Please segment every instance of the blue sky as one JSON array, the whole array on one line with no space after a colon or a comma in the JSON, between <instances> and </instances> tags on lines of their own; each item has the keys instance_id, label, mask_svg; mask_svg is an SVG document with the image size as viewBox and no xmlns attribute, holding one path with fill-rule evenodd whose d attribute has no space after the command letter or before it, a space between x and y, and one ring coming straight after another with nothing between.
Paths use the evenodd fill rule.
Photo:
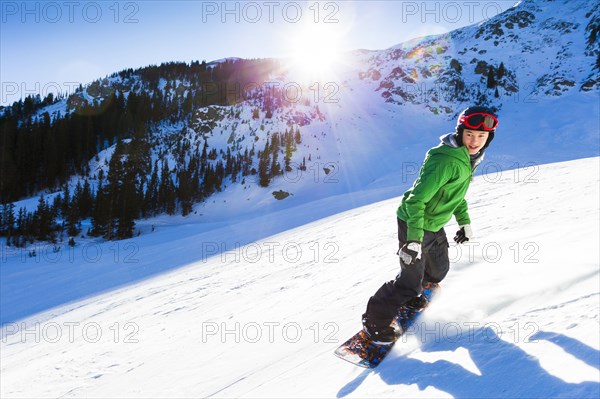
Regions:
<instances>
[{"instance_id":1,"label":"blue sky","mask_svg":"<svg viewBox=\"0 0 600 399\"><path fill-rule=\"evenodd\" d=\"M134 68L170 61L214 60L229 57L256 58L293 56L301 46L306 51L328 42L327 52L333 47L342 51L357 49L384 49L418 36L442 33L489 18L514 5L514 0L476 1L193 1L78 1L12 1L0 0L0 104L5 105L33 93L63 92L68 93L79 83L84 84L126 68Z\"/></svg>"}]
</instances>

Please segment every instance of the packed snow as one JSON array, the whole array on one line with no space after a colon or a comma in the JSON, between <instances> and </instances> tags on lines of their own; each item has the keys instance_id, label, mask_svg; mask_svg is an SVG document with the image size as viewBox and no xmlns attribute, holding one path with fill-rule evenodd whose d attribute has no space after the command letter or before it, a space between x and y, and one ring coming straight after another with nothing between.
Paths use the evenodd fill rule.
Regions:
<instances>
[{"instance_id":1,"label":"packed snow","mask_svg":"<svg viewBox=\"0 0 600 399\"><path fill-rule=\"evenodd\" d=\"M2 397L477 397L599 397L599 311L600 285L598 265L600 158L596 157L475 177L468 196L476 239L471 245L450 247L452 266L442 290L415 329L398 343L389 357L376 370L366 371L334 357L333 349L360 328L360 317L369 296L398 270L395 212L398 197L331 216L242 246L235 243L237 232L261 231L261 219L251 219L217 229L212 233L194 233L195 225L170 226L126 242L97 245L103 251L96 262L82 260L76 247L73 263L65 257L51 264L16 258L2 267L2 316L15 320L19 307L36 308L27 291L38 285L38 301L49 301L63 283L53 270L76 273L76 283L64 290L83 290L128 273L175 263L184 267L162 275L5 324L2 330ZM446 229L450 237L458 226L450 224Z\"/></svg>"}]
</instances>

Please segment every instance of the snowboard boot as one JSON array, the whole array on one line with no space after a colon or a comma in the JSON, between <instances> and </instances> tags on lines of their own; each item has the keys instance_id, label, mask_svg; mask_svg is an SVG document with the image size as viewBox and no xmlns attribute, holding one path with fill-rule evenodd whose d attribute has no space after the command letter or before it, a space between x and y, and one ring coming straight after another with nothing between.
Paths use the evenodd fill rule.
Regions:
<instances>
[{"instance_id":1,"label":"snowboard boot","mask_svg":"<svg viewBox=\"0 0 600 399\"><path fill-rule=\"evenodd\" d=\"M395 328L396 324L388 321L369 318L365 312L362 319L363 329L368 337L376 344L383 345L390 344L396 341L400 333L399 329Z\"/></svg>"}]
</instances>

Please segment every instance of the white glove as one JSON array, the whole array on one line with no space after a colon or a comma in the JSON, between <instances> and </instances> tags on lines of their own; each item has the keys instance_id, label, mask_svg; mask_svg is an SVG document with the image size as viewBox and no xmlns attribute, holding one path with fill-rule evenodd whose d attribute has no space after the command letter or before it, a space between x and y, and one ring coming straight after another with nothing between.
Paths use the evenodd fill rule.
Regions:
<instances>
[{"instance_id":1,"label":"white glove","mask_svg":"<svg viewBox=\"0 0 600 399\"><path fill-rule=\"evenodd\" d=\"M404 244L401 249L399 253L400 258L403 263L408 266L412 265L421 259L421 242L411 241Z\"/></svg>"},{"instance_id":2,"label":"white glove","mask_svg":"<svg viewBox=\"0 0 600 399\"><path fill-rule=\"evenodd\" d=\"M461 244L465 242L470 240L473 236L473 233L470 225L468 224L466 225L460 226L459 225L460 229L455 235L454 240L456 243Z\"/></svg>"}]
</instances>

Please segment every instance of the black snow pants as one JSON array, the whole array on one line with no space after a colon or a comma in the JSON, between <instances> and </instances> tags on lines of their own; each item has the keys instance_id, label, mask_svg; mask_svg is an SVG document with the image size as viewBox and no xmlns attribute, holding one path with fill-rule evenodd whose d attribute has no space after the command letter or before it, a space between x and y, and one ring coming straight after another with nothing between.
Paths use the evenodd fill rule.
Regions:
<instances>
[{"instance_id":1,"label":"black snow pants","mask_svg":"<svg viewBox=\"0 0 600 399\"><path fill-rule=\"evenodd\" d=\"M443 228L436 232L425 231L422 246L422 258L414 264L409 266L400 261L401 270L394 280L389 281L382 285L374 295L369 299L365 316L372 320L388 325L395 315L398 308L407 301L420 294L424 285L429 282L438 283L443 280L449 270L448 241ZM407 242L407 227L406 222L398 218L398 231L399 249Z\"/></svg>"}]
</instances>

